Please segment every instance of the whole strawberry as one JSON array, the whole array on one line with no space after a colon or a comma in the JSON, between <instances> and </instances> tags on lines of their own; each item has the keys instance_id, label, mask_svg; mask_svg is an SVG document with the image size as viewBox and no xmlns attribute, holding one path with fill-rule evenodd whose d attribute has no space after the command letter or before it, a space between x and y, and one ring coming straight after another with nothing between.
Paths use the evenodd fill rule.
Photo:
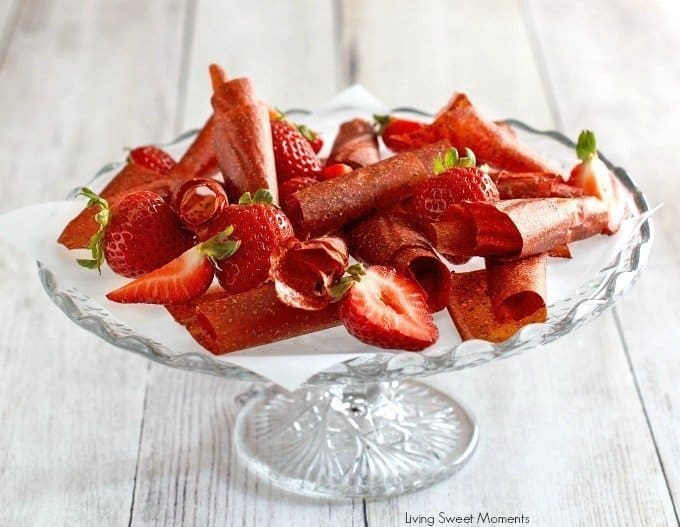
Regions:
<instances>
[{"instance_id":1,"label":"whole strawberry","mask_svg":"<svg viewBox=\"0 0 680 527\"><path fill-rule=\"evenodd\" d=\"M449 205L465 201L497 201L499 197L497 188L489 176L481 170L475 166L475 158L471 150L467 149L467 157L459 158L456 149L451 149L443 159L438 159L434 168L437 175L426 180L416 187L411 202L411 214L422 224L439 221L443 213Z\"/></svg>"},{"instance_id":2,"label":"whole strawberry","mask_svg":"<svg viewBox=\"0 0 680 527\"><path fill-rule=\"evenodd\" d=\"M246 192L241 198L238 205L231 205L225 208L222 217L225 224L233 226L233 232L229 238L240 243L238 251L228 259L220 262L216 275L220 284L224 290L230 293L242 292L253 288L268 279L270 266L270 257L274 249L285 239L293 236L293 229L288 219L283 212L272 204L272 196L265 190L260 190L253 196Z\"/></svg>"},{"instance_id":3,"label":"whole strawberry","mask_svg":"<svg viewBox=\"0 0 680 527\"><path fill-rule=\"evenodd\" d=\"M420 122L413 121L388 115L374 115L374 121L377 127L377 132L382 138L385 145L391 150L395 152L399 152L413 149L415 145L412 144L409 139L409 134L423 129L426 125Z\"/></svg>"},{"instance_id":4,"label":"whole strawberry","mask_svg":"<svg viewBox=\"0 0 680 527\"><path fill-rule=\"evenodd\" d=\"M273 118L271 122L273 144L278 183L282 183L289 179L297 177L310 177L318 179L322 171L321 163L310 143L293 124L281 118Z\"/></svg>"},{"instance_id":5,"label":"whole strawberry","mask_svg":"<svg viewBox=\"0 0 680 527\"><path fill-rule=\"evenodd\" d=\"M106 201L88 189L82 189L81 194L89 198L88 206L99 206L99 211L95 216L100 228L90 241L88 247L92 252L93 259L79 259L78 263L84 267L100 269L104 258L114 273L131 278L136 278L163 266L183 253L195 244L194 234L184 228L176 214L167 202L156 193L149 191L134 192L126 196L110 208Z\"/></svg>"},{"instance_id":6,"label":"whole strawberry","mask_svg":"<svg viewBox=\"0 0 680 527\"><path fill-rule=\"evenodd\" d=\"M137 164L163 175L168 174L176 164L173 158L163 150L153 145L141 146L131 150L129 154L129 161Z\"/></svg>"}]
</instances>

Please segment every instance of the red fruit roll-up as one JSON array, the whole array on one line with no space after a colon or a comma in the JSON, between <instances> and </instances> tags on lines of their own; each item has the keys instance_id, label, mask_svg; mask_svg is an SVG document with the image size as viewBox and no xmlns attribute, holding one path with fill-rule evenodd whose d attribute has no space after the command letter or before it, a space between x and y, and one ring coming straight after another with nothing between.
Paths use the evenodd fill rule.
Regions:
<instances>
[{"instance_id":1,"label":"red fruit roll-up","mask_svg":"<svg viewBox=\"0 0 680 527\"><path fill-rule=\"evenodd\" d=\"M211 224L215 222L229 202L224 189L220 183L212 179L196 178L186 182L175 190L172 200L172 205L185 227L196 233L201 241L209 239L215 229ZM217 228L222 227L221 223Z\"/></svg>"},{"instance_id":2,"label":"red fruit roll-up","mask_svg":"<svg viewBox=\"0 0 680 527\"><path fill-rule=\"evenodd\" d=\"M502 261L491 258L486 259L486 270L487 288L495 318L498 322L520 321L529 317L540 311L544 320L547 314L546 305L546 273L547 255L542 254L516 260Z\"/></svg>"},{"instance_id":3,"label":"red fruit roll-up","mask_svg":"<svg viewBox=\"0 0 680 527\"><path fill-rule=\"evenodd\" d=\"M412 227L405 217L393 212L379 212L351 226L346 232L346 238L353 256L364 263L392 267L417 282L425 293L429 309L433 312L443 309L448 301L450 282L450 271L440 259L426 238Z\"/></svg>"},{"instance_id":4,"label":"red fruit roll-up","mask_svg":"<svg viewBox=\"0 0 680 527\"><path fill-rule=\"evenodd\" d=\"M344 241L337 237L324 237L301 241L292 237L283 241L272 254L271 259L270 277L274 282L277 296L282 303L294 308L314 311L325 308L332 300L331 287L344 273L348 265L348 250Z\"/></svg>"},{"instance_id":5,"label":"red fruit roll-up","mask_svg":"<svg viewBox=\"0 0 680 527\"><path fill-rule=\"evenodd\" d=\"M433 164L438 155L443 155L450 146L445 142L439 142L413 151L401 153L366 167L360 168L342 176L327 180L296 192L291 198L291 205L288 211L292 222L302 232L309 234L324 234L340 228L350 222L360 218L377 208L386 208L402 200L410 194L414 185L433 175Z\"/></svg>"},{"instance_id":6,"label":"red fruit roll-up","mask_svg":"<svg viewBox=\"0 0 680 527\"><path fill-rule=\"evenodd\" d=\"M229 198L235 203L244 192L255 192L260 189L268 189L274 198L274 202L278 204L278 196L276 180L276 172L268 108L256 98L251 80L247 78L237 78L218 86L211 100L214 111L213 147L222 173Z\"/></svg>"},{"instance_id":7,"label":"red fruit roll-up","mask_svg":"<svg viewBox=\"0 0 680 527\"><path fill-rule=\"evenodd\" d=\"M310 311L289 307L279 301L273 283L266 283L246 292L234 294L208 292L204 297L187 306L165 306L177 321L185 325L194 338L204 347L216 355L274 342L333 327L340 324L337 311L338 303L333 303L320 310Z\"/></svg>"},{"instance_id":8,"label":"red fruit roll-up","mask_svg":"<svg viewBox=\"0 0 680 527\"><path fill-rule=\"evenodd\" d=\"M218 173L219 169L217 160L213 145L214 123L214 118L211 116L206 122L190 146L172 170L171 174L182 180L187 180L195 178L208 178Z\"/></svg>"},{"instance_id":9,"label":"red fruit roll-up","mask_svg":"<svg viewBox=\"0 0 680 527\"><path fill-rule=\"evenodd\" d=\"M551 173L510 173L503 170L497 177L495 181L501 200L522 198L575 197L580 197L583 193L581 188L567 184L560 175Z\"/></svg>"},{"instance_id":10,"label":"red fruit roll-up","mask_svg":"<svg viewBox=\"0 0 680 527\"><path fill-rule=\"evenodd\" d=\"M326 166L337 164L344 164L354 169L367 166L376 163L380 160L377 136L371 123L363 119L357 118L341 124L338 134L335 139L329 156L326 162Z\"/></svg>"},{"instance_id":11,"label":"red fruit roll-up","mask_svg":"<svg viewBox=\"0 0 680 527\"><path fill-rule=\"evenodd\" d=\"M501 126L482 116L476 107L474 107L466 95L456 92L447 106L440 111L432 124L414 132L407 137L408 141L415 146L429 143L435 140L446 139L461 152L466 147L473 149L479 163L487 163L495 167L518 172L552 172L545 161L525 147L514 134L509 132L505 126Z\"/></svg>"},{"instance_id":12,"label":"red fruit roll-up","mask_svg":"<svg viewBox=\"0 0 680 527\"><path fill-rule=\"evenodd\" d=\"M441 221L428 225L429 237L437 250L444 254L456 256L495 256L507 259L519 258L549 252L555 247L593 236L605 232L608 221L608 206L598 198L590 197L573 198L519 199L494 202L471 202L451 205L445 212Z\"/></svg>"},{"instance_id":13,"label":"red fruit roll-up","mask_svg":"<svg viewBox=\"0 0 680 527\"><path fill-rule=\"evenodd\" d=\"M451 281L450 301L447 308L463 340L481 339L493 342L503 342L524 326L531 323L541 323L546 321L547 311L545 304L545 258L528 258L522 265L512 261L507 267L492 267L492 271L484 270L452 274ZM503 306L502 312L508 316L497 317L493 306ZM504 287L500 280L509 279L511 284ZM512 317L525 314L523 318L517 320Z\"/></svg>"}]
</instances>

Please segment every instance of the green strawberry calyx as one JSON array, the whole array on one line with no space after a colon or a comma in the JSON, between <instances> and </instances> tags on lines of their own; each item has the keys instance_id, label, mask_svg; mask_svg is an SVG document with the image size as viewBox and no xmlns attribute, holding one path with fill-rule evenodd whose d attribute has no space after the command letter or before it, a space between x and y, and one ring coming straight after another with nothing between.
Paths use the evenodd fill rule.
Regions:
<instances>
[{"instance_id":1,"label":"green strawberry calyx","mask_svg":"<svg viewBox=\"0 0 680 527\"><path fill-rule=\"evenodd\" d=\"M376 127L376 133L381 136L386 128L392 120L392 115L384 115L374 114L373 117L374 123Z\"/></svg>"},{"instance_id":2,"label":"green strawberry calyx","mask_svg":"<svg viewBox=\"0 0 680 527\"><path fill-rule=\"evenodd\" d=\"M241 240L234 240L229 238L235 229L232 224L221 232L206 241L199 244L198 251L210 260L215 267L219 270L219 262L232 256L237 252L241 244Z\"/></svg>"},{"instance_id":3,"label":"green strawberry calyx","mask_svg":"<svg viewBox=\"0 0 680 527\"><path fill-rule=\"evenodd\" d=\"M246 192L239 198L238 203L240 205L250 205L259 203L262 204L266 204L270 205L273 204L273 198L270 192L266 189L258 189L253 196L250 192Z\"/></svg>"},{"instance_id":4,"label":"green strawberry calyx","mask_svg":"<svg viewBox=\"0 0 680 527\"><path fill-rule=\"evenodd\" d=\"M590 160L597 155L597 146L596 137L593 131L589 130L582 130L579 135L576 147L576 151L578 159L585 162Z\"/></svg>"},{"instance_id":5,"label":"green strawberry calyx","mask_svg":"<svg viewBox=\"0 0 680 527\"><path fill-rule=\"evenodd\" d=\"M99 211L93 216L99 227L97 231L90 239L86 248L91 251L92 259L76 259L77 263L81 266L90 269L97 269L101 275L101 266L104 260L103 245L103 240L106 226L108 225L110 218L110 208L108 202L88 188L83 187L76 196L84 196L88 198L87 207L99 206Z\"/></svg>"},{"instance_id":6,"label":"green strawberry calyx","mask_svg":"<svg viewBox=\"0 0 680 527\"><path fill-rule=\"evenodd\" d=\"M438 175L450 169L458 167L476 167L476 157L474 153L471 149L466 147L465 150L466 156L461 158L456 148L452 148L447 151L444 156L438 155L434 162L433 167L434 174Z\"/></svg>"},{"instance_id":7,"label":"green strawberry calyx","mask_svg":"<svg viewBox=\"0 0 680 527\"><path fill-rule=\"evenodd\" d=\"M360 281L362 276L366 274L364 266L360 263L352 264L346 269L345 274L341 277L330 287L329 292L334 301L340 300L349 290L354 284Z\"/></svg>"}]
</instances>

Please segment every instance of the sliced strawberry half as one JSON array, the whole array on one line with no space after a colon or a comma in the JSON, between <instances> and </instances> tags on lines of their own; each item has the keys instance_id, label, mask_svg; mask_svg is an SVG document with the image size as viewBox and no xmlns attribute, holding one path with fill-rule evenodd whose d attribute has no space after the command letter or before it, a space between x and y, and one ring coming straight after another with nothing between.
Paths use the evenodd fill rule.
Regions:
<instances>
[{"instance_id":1,"label":"sliced strawberry half","mask_svg":"<svg viewBox=\"0 0 680 527\"><path fill-rule=\"evenodd\" d=\"M214 278L215 266L219 265L219 261L229 257L238 250L240 243L235 240L229 240L228 236L234 231L231 227L213 238L186 251L182 255L163 266L106 295L109 300L120 303L140 303L169 305L186 303L203 295L209 288Z\"/></svg>"},{"instance_id":2,"label":"sliced strawberry half","mask_svg":"<svg viewBox=\"0 0 680 527\"><path fill-rule=\"evenodd\" d=\"M425 297L420 287L413 281L393 269L382 266L373 266L366 269L362 276L357 277L358 282L354 284L340 301L339 315L349 333L364 343L384 348L418 351L432 345L438 338L438 330L429 311Z\"/></svg>"}]
</instances>

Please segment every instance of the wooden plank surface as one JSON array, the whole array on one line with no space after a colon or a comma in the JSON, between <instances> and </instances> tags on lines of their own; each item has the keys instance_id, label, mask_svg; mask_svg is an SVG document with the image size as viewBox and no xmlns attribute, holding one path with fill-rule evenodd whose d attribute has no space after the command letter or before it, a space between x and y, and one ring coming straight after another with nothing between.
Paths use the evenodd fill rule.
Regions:
<instances>
[{"instance_id":1,"label":"wooden plank surface","mask_svg":"<svg viewBox=\"0 0 680 527\"><path fill-rule=\"evenodd\" d=\"M147 371L146 362L115 349L77 327L49 302L39 283L35 263L0 242L0 320L0 475L0 525L4 527L61 525L78 526L126 525L129 518ZM105 161L123 157L122 146L161 138L169 130L173 117L179 51L174 34L182 29L182 3L145 2L142 6L135 1L74 3L62 0L25 0L11 26L5 25L7 48L0 71L0 212L38 201L62 198L72 187L89 178Z\"/></svg>"},{"instance_id":2,"label":"wooden plank surface","mask_svg":"<svg viewBox=\"0 0 680 527\"><path fill-rule=\"evenodd\" d=\"M235 414L241 408L233 399L249 385L230 380L209 378L170 370L154 364L151 369L135 494L135 503L131 525L223 526L260 525L363 525L362 501L340 503L324 500L304 499L281 490L249 472L236 457L231 435ZM231 76L251 75L261 95L266 95L271 103L282 108L320 104L336 92L334 47L331 3L309 1L292 3L203 1L197 5L189 62L191 74L187 79L185 108L181 129L202 124L209 112L210 86L207 71L209 62L219 61ZM263 46L263 41L279 44ZM238 21L232 16L237 10ZM281 22L295 21L294 25Z\"/></svg>"},{"instance_id":3,"label":"wooden plank surface","mask_svg":"<svg viewBox=\"0 0 680 527\"><path fill-rule=\"evenodd\" d=\"M617 308L621 327L667 480L676 505L680 502L680 381L680 356L677 352L680 333L678 318L680 311L680 283L678 279L680 235L678 230L680 183L676 175L676 167L680 165L680 152L677 147L678 127L680 120L680 37L676 29L680 16L680 3L668 1L644 4L628 1L581 2L577 5L550 7L541 2L531 2L530 9L546 63L550 86L554 92L558 112L566 129L574 136L582 125L592 127L598 134L601 149L614 161L627 169L645 191L653 204L664 203L664 208L655 216L656 238L649 265L638 285ZM559 45L565 38L580 42L580 47Z\"/></svg>"}]
</instances>

